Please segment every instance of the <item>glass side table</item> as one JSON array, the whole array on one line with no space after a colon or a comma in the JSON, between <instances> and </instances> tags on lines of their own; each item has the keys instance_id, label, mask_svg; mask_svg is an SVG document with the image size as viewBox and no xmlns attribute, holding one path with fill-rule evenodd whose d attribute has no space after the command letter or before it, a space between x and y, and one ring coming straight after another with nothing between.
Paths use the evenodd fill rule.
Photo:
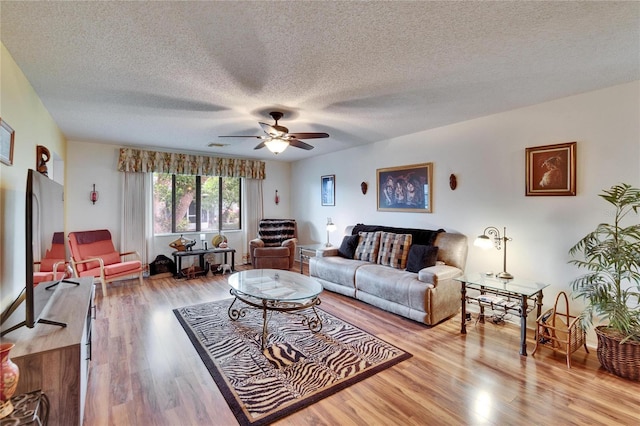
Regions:
<instances>
[{"instance_id":1,"label":"glass side table","mask_svg":"<svg viewBox=\"0 0 640 426\"><path fill-rule=\"evenodd\" d=\"M316 256L316 250L326 248L326 244L317 243L315 244L298 245L300 264L300 273L303 274L303 266L305 261L308 263L309 258Z\"/></svg>"},{"instance_id":2,"label":"glass side table","mask_svg":"<svg viewBox=\"0 0 640 426\"><path fill-rule=\"evenodd\" d=\"M466 303L471 302L477 303L480 307L480 323L484 322L484 307L497 308L506 312L514 312L519 314L521 331L520 355L527 356L526 343L526 321L528 313L535 307L537 312L536 319L540 316L542 307L543 289L549 286L548 284L518 278L510 279L500 279L488 274L475 273L454 278L461 283L461 333L466 335ZM467 295L467 289L479 290L480 295L475 297ZM486 297L493 294L497 298Z\"/></svg>"}]
</instances>

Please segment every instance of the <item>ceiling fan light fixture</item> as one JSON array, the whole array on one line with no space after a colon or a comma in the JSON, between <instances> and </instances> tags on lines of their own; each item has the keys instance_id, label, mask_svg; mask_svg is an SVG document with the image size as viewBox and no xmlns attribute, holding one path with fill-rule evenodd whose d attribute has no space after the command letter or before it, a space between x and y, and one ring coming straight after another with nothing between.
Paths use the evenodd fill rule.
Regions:
<instances>
[{"instance_id":1,"label":"ceiling fan light fixture","mask_svg":"<svg viewBox=\"0 0 640 426\"><path fill-rule=\"evenodd\" d=\"M285 140L278 138L272 138L264 143L267 148L273 153L277 155L278 154L282 152L289 146L289 142Z\"/></svg>"}]
</instances>

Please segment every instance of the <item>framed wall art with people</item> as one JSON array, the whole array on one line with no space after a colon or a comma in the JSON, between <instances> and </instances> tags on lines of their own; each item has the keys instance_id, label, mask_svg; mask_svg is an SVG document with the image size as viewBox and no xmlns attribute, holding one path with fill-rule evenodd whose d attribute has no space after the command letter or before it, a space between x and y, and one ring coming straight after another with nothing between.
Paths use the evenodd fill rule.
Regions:
<instances>
[{"instance_id":1,"label":"framed wall art with people","mask_svg":"<svg viewBox=\"0 0 640 426\"><path fill-rule=\"evenodd\" d=\"M377 169L377 211L398 211L432 213L433 180L432 176L433 172L433 163L425 163L412 165L396 167Z\"/></svg>"}]
</instances>

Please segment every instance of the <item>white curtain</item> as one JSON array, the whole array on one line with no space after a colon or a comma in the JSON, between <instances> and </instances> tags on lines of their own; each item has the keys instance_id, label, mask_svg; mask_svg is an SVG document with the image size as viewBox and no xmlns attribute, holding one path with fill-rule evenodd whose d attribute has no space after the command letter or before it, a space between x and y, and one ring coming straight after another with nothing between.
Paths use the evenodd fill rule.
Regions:
<instances>
[{"instance_id":1,"label":"white curtain","mask_svg":"<svg viewBox=\"0 0 640 426\"><path fill-rule=\"evenodd\" d=\"M242 228L243 228L243 245L244 249L241 257L244 264L249 263L249 244L251 240L257 237L258 231L258 221L263 218L263 179L243 179L244 183L243 199L244 213Z\"/></svg>"},{"instance_id":2,"label":"white curtain","mask_svg":"<svg viewBox=\"0 0 640 426\"><path fill-rule=\"evenodd\" d=\"M149 250L153 236L152 229L152 209L153 203L152 180L152 173L146 173L124 172L122 196L121 239L120 252L132 251L136 251L140 254L142 262L145 267L149 264Z\"/></svg>"}]
</instances>

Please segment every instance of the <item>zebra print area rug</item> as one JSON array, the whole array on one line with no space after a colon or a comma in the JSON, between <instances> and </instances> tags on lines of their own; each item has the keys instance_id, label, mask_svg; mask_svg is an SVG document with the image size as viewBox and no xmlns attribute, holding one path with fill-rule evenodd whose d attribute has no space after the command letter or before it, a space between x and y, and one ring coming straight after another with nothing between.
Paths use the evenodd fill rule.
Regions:
<instances>
[{"instance_id":1,"label":"zebra print area rug","mask_svg":"<svg viewBox=\"0 0 640 426\"><path fill-rule=\"evenodd\" d=\"M268 324L269 337L263 353L261 349L262 323L262 310L248 309L245 316L236 321L230 320L227 311L233 299L174 309L175 314L232 410L241 425L264 425L286 416L412 356L408 353L320 309L315 308L322 321L322 330L315 334L302 324L300 316L276 312L271 315Z\"/></svg>"}]
</instances>

